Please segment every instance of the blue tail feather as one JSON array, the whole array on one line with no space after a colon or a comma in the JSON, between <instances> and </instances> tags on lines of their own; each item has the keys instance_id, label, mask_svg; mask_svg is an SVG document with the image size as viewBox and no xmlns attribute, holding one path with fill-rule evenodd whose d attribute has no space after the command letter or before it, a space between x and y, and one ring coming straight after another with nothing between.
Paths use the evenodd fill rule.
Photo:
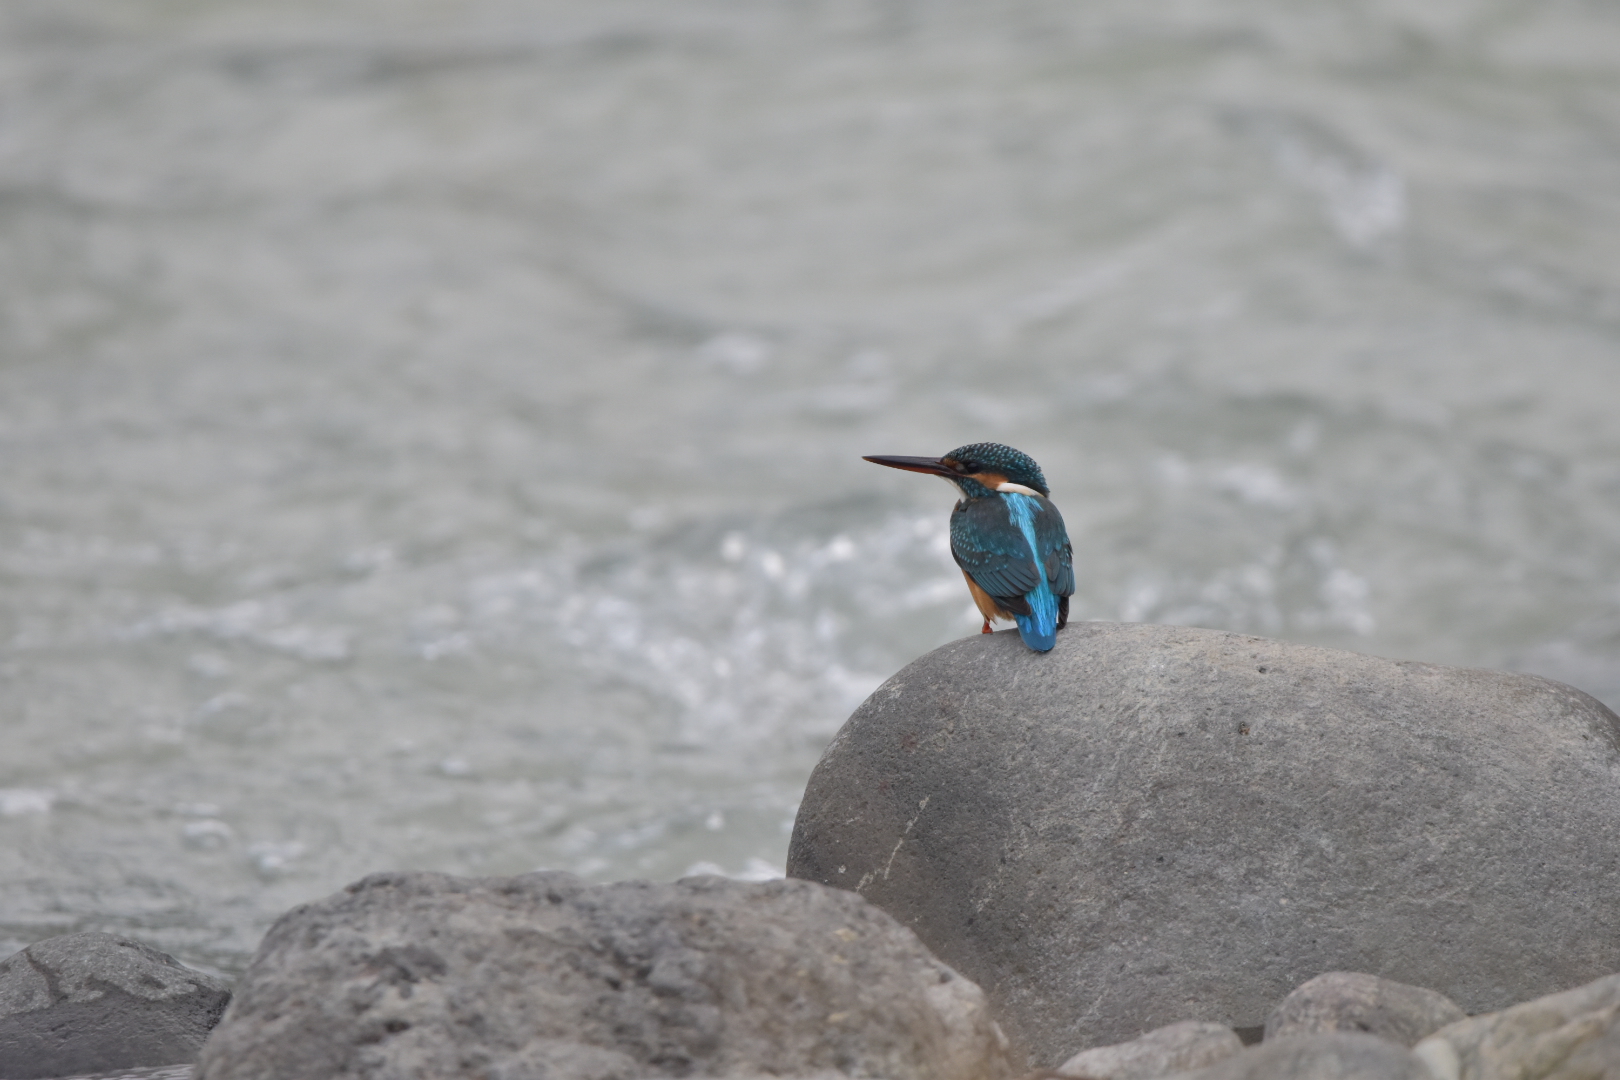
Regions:
<instances>
[{"instance_id":1,"label":"blue tail feather","mask_svg":"<svg viewBox=\"0 0 1620 1080\"><path fill-rule=\"evenodd\" d=\"M1025 598L1031 607L1031 615L1014 615L1023 642L1033 650L1043 652L1051 650L1056 645L1057 604L1056 597L1044 582L1041 587L1028 593Z\"/></svg>"},{"instance_id":2,"label":"blue tail feather","mask_svg":"<svg viewBox=\"0 0 1620 1080\"><path fill-rule=\"evenodd\" d=\"M1058 600L1051 587L1037 554L1036 563L1041 583L1024 597L1030 608L1030 615L1014 615L1022 641L1031 649L1042 653L1055 647L1058 615ZM1033 515L1039 508L1039 504L1026 495L1011 493L1001 496L1007 503L1010 520L1023 534L1032 553L1037 552Z\"/></svg>"}]
</instances>

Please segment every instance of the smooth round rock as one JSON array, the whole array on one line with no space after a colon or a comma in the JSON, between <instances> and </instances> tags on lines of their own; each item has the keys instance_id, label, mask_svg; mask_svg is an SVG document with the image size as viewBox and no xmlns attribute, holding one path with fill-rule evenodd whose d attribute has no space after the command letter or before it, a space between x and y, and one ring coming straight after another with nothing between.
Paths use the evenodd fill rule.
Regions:
<instances>
[{"instance_id":1,"label":"smooth round rock","mask_svg":"<svg viewBox=\"0 0 1620 1080\"><path fill-rule=\"evenodd\" d=\"M790 842L789 875L855 890L911 926L933 951L987 990L1009 1035L1040 1065L1053 1066L1082 1046L1120 1042L1173 1021L1196 1019L1255 1029L1292 987L1327 970L1361 971L1436 990L1477 1014L1620 970L1620 719L1581 691L1539 677L1404 662L1201 629L1083 622L1069 625L1050 654L1031 653L1012 632L960 640L918 659L878 689L840 730L811 777Z\"/></svg>"},{"instance_id":2,"label":"smooth round rock","mask_svg":"<svg viewBox=\"0 0 1620 1080\"><path fill-rule=\"evenodd\" d=\"M1421 1059L1400 1045L1367 1034L1335 1032L1288 1037L1256 1046L1201 1069L1176 1074L1176 1080L1438 1080Z\"/></svg>"},{"instance_id":3,"label":"smooth round rock","mask_svg":"<svg viewBox=\"0 0 1620 1080\"><path fill-rule=\"evenodd\" d=\"M1413 1052L1426 1061L1437 1080L1608 1080L1620 1074L1620 973L1576 988L1452 1023L1416 1045Z\"/></svg>"},{"instance_id":4,"label":"smooth round rock","mask_svg":"<svg viewBox=\"0 0 1620 1080\"><path fill-rule=\"evenodd\" d=\"M1063 1063L1056 1071L1059 1075L1092 1080L1152 1080L1205 1067L1242 1052L1244 1046L1235 1032L1224 1025L1194 1021L1185 1021L1159 1028L1130 1042L1084 1050Z\"/></svg>"},{"instance_id":5,"label":"smooth round rock","mask_svg":"<svg viewBox=\"0 0 1620 1080\"><path fill-rule=\"evenodd\" d=\"M1358 972L1329 972L1310 980L1293 990L1266 1018L1264 1037L1269 1040L1296 1035L1340 1031L1370 1034L1409 1047L1443 1027L1466 1018L1466 1014L1453 1001L1434 991Z\"/></svg>"}]
</instances>

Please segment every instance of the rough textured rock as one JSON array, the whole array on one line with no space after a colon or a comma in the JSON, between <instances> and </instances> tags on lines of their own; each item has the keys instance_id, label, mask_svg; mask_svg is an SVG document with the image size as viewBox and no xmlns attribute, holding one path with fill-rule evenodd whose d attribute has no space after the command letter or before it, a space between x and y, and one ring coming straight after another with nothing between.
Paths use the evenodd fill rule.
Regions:
<instances>
[{"instance_id":1,"label":"rough textured rock","mask_svg":"<svg viewBox=\"0 0 1620 1080\"><path fill-rule=\"evenodd\" d=\"M794 880L752 884L714 878L592 886L561 872L475 880L427 873L376 874L327 899L289 911L268 934L199 1063L198 1080L327 1080L330 1076L502 1080L636 1080L660 1076L837 1075L989 1080L1007 1074L1004 1045L980 990L932 957L909 930L853 894Z\"/></svg>"},{"instance_id":2,"label":"rough textured rock","mask_svg":"<svg viewBox=\"0 0 1620 1080\"><path fill-rule=\"evenodd\" d=\"M959 640L915 661L876 691L838 733L811 777L790 844L789 874L858 891L913 928L934 953L986 989L1008 1034L1048 1068L1082 1046L1121 1041L1188 1017L1254 1028L1292 987L1322 971L1357 970L1437 990L1476 1014L1620 970L1620 719L1584 693L1538 677L1401 662L1199 629L1075 622L1047 655L1030 653L1011 632Z\"/></svg>"},{"instance_id":3,"label":"rough textured rock","mask_svg":"<svg viewBox=\"0 0 1620 1080\"><path fill-rule=\"evenodd\" d=\"M1184 1021L1162 1027L1130 1042L1088 1049L1073 1056L1055 1071L1062 1074L1094 1080L1157 1080L1170 1074L1202 1068L1242 1052L1243 1045L1234 1031L1223 1025L1194 1021Z\"/></svg>"},{"instance_id":4,"label":"rough textured rock","mask_svg":"<svg viewBox=\"0 0 1620 1080\"><path fill-rule=\"evenodd\" d=\"M18 1080L191 1062L226 1007L231 993L220 980L180 965L174 958L141 943L109 934L85 932L38 941L0 963L0 1078Z\"/></svg>"},{"instance_id":5,"label":"rough textured rock","mask_svg":"<svg viewBox=\"0 0 1620 1080\"><path fill-rule=\"evenodd\" d=\"M1330 1033L1289 1037L1258 1045L1203 1069L1175 1074L1175 1080L1437 1080L1416 1055L1392 1042L1364 1034Z\"/></svg>"},{"instance_id":6,"label":"rough textured rock","mask_svg":"<svg viewBox=\"0 0 1620 1080\"><path fill-rule=\"evenodd\" d=\"M1413 1049L1441 1080L1620 1080L1620 973L1577 988L1448 1025Z\"/></svg>"},{"instance_id":7,"label":"rough textured rock","mask_svg":"<svg viewBox=\"0 0 1620 1080\"><path fill-rule=\"evenodd\" d=\"M1451 1000L1438 992L1362 973L1330 972L1309 980L1290 993L1268 1016L1265 1026L1266 1040L1293 1035L1339 1031L1367 1033L1409 1047L1447 1025L1466 1018L1466 1013Z\"/></svg>"},{"instance_id":8,"label":"rough textured rock","mask_svg":"<svg viewBox=\"0 0 1620 1080\"><path fill-rule=\"evenodd\" d=\"M188 1063L168 1066L132 1068L65 1078L63 1080L193 1080L194 1066Z\"/></svg>"}]
</instances>

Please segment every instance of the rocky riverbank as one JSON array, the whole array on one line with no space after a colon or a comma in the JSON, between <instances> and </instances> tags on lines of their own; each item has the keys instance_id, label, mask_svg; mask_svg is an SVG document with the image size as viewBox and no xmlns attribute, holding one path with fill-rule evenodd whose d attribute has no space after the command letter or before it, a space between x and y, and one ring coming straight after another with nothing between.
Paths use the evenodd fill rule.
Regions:
<instances>
[{"instance_id":1,"label":"rocky riverbank","mask_svg":"<svg viewBox=\"0 0 1620 1080\"><path fill-rule=\"evenodd\" d=\"M175 961L145 948L136 964L108 964L109 950L133 945L102 935L74 935L33 946L36 955L65 957L104 992L0 1017L0 1073L9 1079L55 1077L64 1056L18 1054L17 1030L56 1030L73 1061L128 1059L125 1068L76 1076L76 1080L200 1080L254 1077L475 1077L493 1080L630 1080L676 1076L747 1078L941 1077L991 1080L1021 1075L977 987L932 959L904 929L858 898L805 883L744 884L710 878L663 885L588 886L559 874L476 880L415 873L369 878L336 897L289 913L249 971L240 1003L213 1038L178 1050L204 1064L138 1065L177 1052L128 1041L129 997L158 1030L191 1025L212 981L198 972L185 976L200 989L178 992ZM1610 1080L1620 1075L1620 974L1472 1019L1440 993L1359 973L1335 972L1309 980L1270 1010L1260 1044L1247 1047L1230 1026L1195 1019L1168 1025L1124 1043L1082 1050L1053 1070L1023 1076L1106 1080ZM0 999L8 1010L16 1003L17 972L0 965ZM56 979L59 969L24 963L31 974Z\"/></svg>"},{"instance_id":2,"label":"rocky riverbank","mask_svg":"<svg viewBox=\"0 0 1620 1080\"><path fill-rule=\"evenodd\" d=\"M272 928L216 1028L225 988L145 947L101 934L39 942L0 965L0 1079L17 1080L141 1067L196 1061L195 1080L300 1080L335 1076L547 1080L780 1077L1002 1080L1037 1074L1109 1080L1314 1078L1430 1080L1620 1080L1620 719L1580 691L1535 677L1411 664L1186 628L1077 624L1043 657L1003 634L960 641L919 659L875 692L838 735L810 780L792 842L789 880L755 884L708 878L593 886L556 872L477 880L422 873L379 874L287 914Z\"/></svg>"}]
</instances>

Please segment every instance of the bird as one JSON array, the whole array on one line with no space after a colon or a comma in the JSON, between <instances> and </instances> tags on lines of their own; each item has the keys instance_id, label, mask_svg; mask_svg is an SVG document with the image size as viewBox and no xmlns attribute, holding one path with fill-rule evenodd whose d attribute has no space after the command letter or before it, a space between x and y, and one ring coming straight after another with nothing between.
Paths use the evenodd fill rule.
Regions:
<instances>
[{"instance_id":1,"label":"bird","mask_svg":"<svg viewBox=\"0 0 1620 1080\"><path fill-rule=\"evenodd\" d=\"M1032 457L1004 444L988 442L964 445L939 458L883 455L863 456L863 460L893 468L940 476L954 485L960 495L950 519L951 550L984 621L981 633L989 634L994 620L1015 621L1023 643L1036 652L1048 652L1056 645L1056 633L1066 625L1074 581L1072 548L1061 514L1049 498L1050 493L1042 471Z\"/></svg>"}]
</instances>

